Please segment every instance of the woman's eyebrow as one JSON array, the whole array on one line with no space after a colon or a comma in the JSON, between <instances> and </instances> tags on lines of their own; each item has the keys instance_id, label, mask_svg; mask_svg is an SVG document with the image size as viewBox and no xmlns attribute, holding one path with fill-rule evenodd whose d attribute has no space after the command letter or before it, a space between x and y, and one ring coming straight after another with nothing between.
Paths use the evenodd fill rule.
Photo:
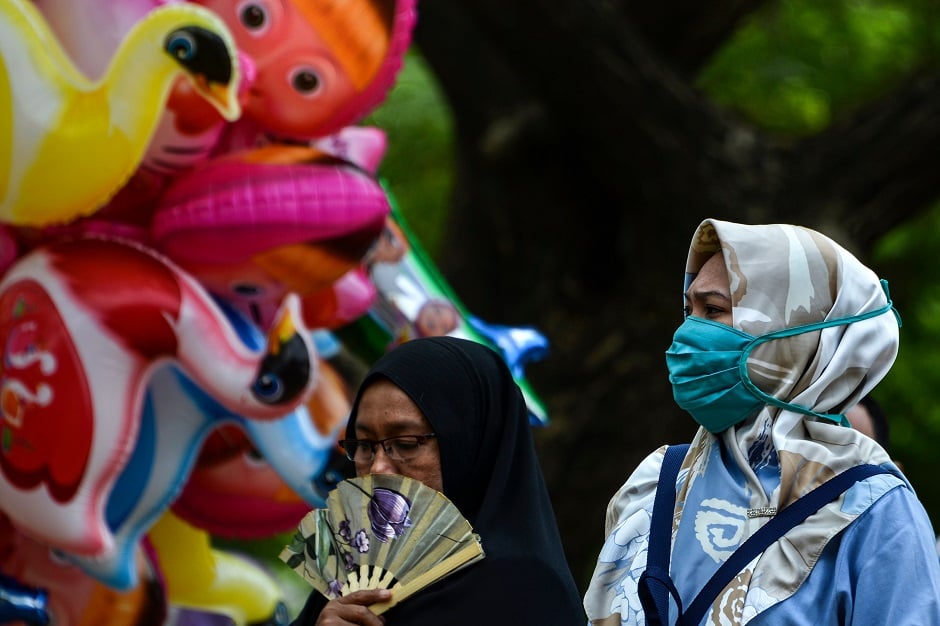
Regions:
<instances>
[{"instance_id":1,"label":"woman's eyebrow","mask_svg":"<svg viewBox=\"0 0 940 626\"><path fill-rule=\"evenodd\" d=\"M697 299L701 300L710 297L717 297L726 301L730 301L729 295L719 290L691 290L691 297L688 292L684 295L687 300L693 299Z\"/></svg>"}]
</instances>

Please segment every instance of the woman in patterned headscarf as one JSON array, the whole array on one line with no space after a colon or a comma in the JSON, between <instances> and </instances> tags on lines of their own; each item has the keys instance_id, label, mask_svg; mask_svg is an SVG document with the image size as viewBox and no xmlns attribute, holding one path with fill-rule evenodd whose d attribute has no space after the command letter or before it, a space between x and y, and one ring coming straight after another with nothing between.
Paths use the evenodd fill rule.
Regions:
<instances>
[{"instance_id":1,"label":"woman in patterned headscarf","mask_svg":"<svg viewBox=\"0 0 940 626\"><path fill-rule=\"evenodd\" d=\"M878 444L850 428L843 415L885 376L897 355L899 319L888 298L886 285L841 246L815 231L791 225L744 225L706 219L695 231L686 267L686 317L666 355L676 401L701 425L672 479L659 483L666 446L646 458L609 503L605 542L583 604L593 625L652 624L667 611L669 624L684 610L689 624L940 624L940 573L930 521L907 481ZM724 582L714 582L695 604L703 617L691 617L693 599L742 544L803 496L851 468L868 464L876 472L808 510L808 517L746 558L740 553ZM651 518L658 492L667 502L659 534ZM651 591L667 573L676 593ZM647 562L664 563L654 554L660 545L670 559L659 572Z\"/></svg>"}]
</instances>

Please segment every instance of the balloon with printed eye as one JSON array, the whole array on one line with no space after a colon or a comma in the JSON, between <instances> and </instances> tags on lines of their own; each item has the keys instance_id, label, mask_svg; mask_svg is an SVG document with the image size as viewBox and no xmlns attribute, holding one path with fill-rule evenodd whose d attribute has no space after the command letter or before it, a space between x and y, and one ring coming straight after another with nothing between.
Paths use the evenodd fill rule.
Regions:
<instances>
[{"instance_id":1,"label":"balloon with printed eye","mask_svg":"<svg viewBox=\"0 0 940 626\"><path fill-rule=\"evenodd\" d=\"M267 536L291 528L308 509L322 506L326 492L316 485L335 445L335 426L310 419L315 406L302 406L275 419L259 420L235 413L221 404L183 368L167 363L153 369L148 382L133 449L109 495L106 510L106 522L114 538L114 549L104 556L86 557L72 553L64 554L65 559L81 568L85 573L119 590L135 586L134 550L157 521L171 508L181 511L186 520L203 530L239 538ZM262 350L267 340L261 330L220 301L219 306L244 345L251 350ZM193 493L193 504L179 502L188 493ZM323 381L318 370L315 388L319 389Z\"/></svg>"},{"instance_id":2,"label":"balloon with printed eye","mask_svg":"<svg viewBox=\"0 0 940 626\"><path fill-rule=\"evenodd\" d=\"M217 537L238 539L267 537L292 530L310 509L324 506L329 489L324 485L338 437L351 407L349 387L329 360L322 359L319 364L316 386L304 410L282 419L280 424L231 423L231 417L213 430L202 444L195 465L172 504L173 511L183 519ZM173 456L173 450L164 450L161 457Z\"/></svg>"},{"instance_id":3,"label":"balloon with printed eye","mask_svg":"<svg viewBox=\"0 0 940 626\"><path fill-rule=\"evenodd\" d=\"M131 214L153 200L159 192L163 177L175 175L208 158L227 122L199 93L188 81L175 81L160 116L139 168L134 177L108 205L109 213L119 215L124 221L133 221L136 216ZM95 79L105 73L113 56L138 21L166 4L183 4L180 0L32 0L69 57L83 74ZM243 91L251 79L251 67L244 56L239 53L240 82L234 86ZM184 40L175 40L172 51L178 55L186 52Z\"/></svg>"},{"instance_id":4,"label":"balloon with printed eye","mask_svg":"<svg viewBox=\"0 0 940 626\"><path fill-rule=\"evenodd\" d=\"M19 226L42 226L66 223L97 211L126 183L142 161L175 81L182 77L226 119L235 119L240 113L235 91L240 80L235 45L225 24L213 13L195 5L167 5L149 12L131 26L109 57L110 62L100 75L91 76L76 67L41 13L29 0L8 0L0 4L0 74L6 79L0 93L0 180L5 181L0 196L0 221ZM93 145L95 158L88 158L89 147Z\"/></svg>"},{"instance_id":5,"label":"balloon with printed eye","mask_svg":"<svg viewBox=\"0 0 940 626\"><path fill-rule=\"evenodd\" d=\"M91 558L102 557L115 548L113 530L107 522L105 508L117 480L128 461L140 431L144 391L158 364L177 363L197 384L235 414L271 422L305 402L315 376L312 342L301 323L297 296L289 296L270 329L264 349L250 350L239 338L219 306L197 282L151 250L114 240L87 239L47 244L23 256L5 273L0 284L0 341L4 364L0 385L0 506L16 527L58 549Z\"/></svg>"},{"instance_id":6,"label":"balloon with printed eye","mask_svg":"<svg viewBox=\"0 0 940 626\"><path fill-rule=\"evenodd\" d=\"M255 75L246 98L244 119L269 136L305 140L324 137L360 120L381 102L394 82L409 44L415 20L415 0L193 0L217 13L230 27L242 52L250 59Z\"/></svg>"}]
</instances>

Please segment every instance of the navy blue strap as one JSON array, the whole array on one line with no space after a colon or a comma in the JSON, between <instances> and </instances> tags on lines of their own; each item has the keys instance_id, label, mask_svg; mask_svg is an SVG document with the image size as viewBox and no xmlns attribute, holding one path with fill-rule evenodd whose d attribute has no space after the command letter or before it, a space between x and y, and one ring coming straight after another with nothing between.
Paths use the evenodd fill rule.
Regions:
<instances>
[{"instance_id":1,"label":"navy blue strap","mask_svg":"<svg viewBox=\"0 0 940 626\"><path fill-rule=\"evenodd\" d=\"M676 492L675 488L679 470L690 444L667 446L661 468L651 518L651 524L647 557L647 567L638 582L638 594L645 613L647 626L666 626L668 622L669 594L674 596L681 614L682 606L678 592L669 576L669 566L671 547L671 534Z\"/></svg>"},{"instance_id":2,"label":"navy blue strap","mask_svg":"<svg viewBox=\"0 0 940 626\"><path fill-rule=\"evenodd\" d=\"M697 626L717 596L735 576L743 570L752 560L783 535L841 494L857 482L877 474L888 473L886 469L873 465L860 465L851 468L832 478L788 506L782 510L741 545L715 573L676 622L676 626ZM652 540L650 551L652 554Z\"/></svg>"}]
</instances>

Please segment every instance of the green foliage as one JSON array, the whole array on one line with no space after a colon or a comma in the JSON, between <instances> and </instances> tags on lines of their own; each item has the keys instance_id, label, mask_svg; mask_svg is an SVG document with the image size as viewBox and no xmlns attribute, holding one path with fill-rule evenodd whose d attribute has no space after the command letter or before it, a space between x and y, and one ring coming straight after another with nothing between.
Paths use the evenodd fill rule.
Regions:
<instances>
[{"instance_id":1,"label":"green foliage","mask_svg":"<svg viewBox=\"0 0 940 626\"><path fill-rule=\"evenodd\" d=\"M363 123L380 127L386 131L389 142L388 151L380 170L380 176L385 179L400 210L424 247L435 258L441 240L443 227L447 214L453 178L454 135L451 120L451 113L424 59L415 52L409 52L396 84L383 104Z\"/></svg>"},{"instance_id":2,"label":"green foliage","mask_svg":"<svg viewBox=\"0 0 940 626\"><path fill-rule=\"evenodd\" d=\"M801 135L816 132L827 126L837 115L875 97L932 57L936 44L936 29L927 26L938 22L936 15L925 12L918 1L896 2L885 0L786 0L772 5L742 26L731 42L720 51L699 78L699 86L725 107L736 110L761 127L786 135Z\"/></svg>"},{"instance_id":3,"label":"green foliage","mask_svg":"<svg viewBox=\"0 0 940 626\"><path fill-rule=\"evenodd\" d=\"M892 456L900 460L935 523L940 522L940 487L933 478L935 473L936 446L940 439L940 397L936 391L940 386L940 267L936 260L937 241L940 236L940 205L918 219L897 228L882 239L876 250L873 263L882 275L890 280L892 296L903 318L900 354L891 372L873 394L885 410L891 429Z\"/></svg>"}]
</instances>

